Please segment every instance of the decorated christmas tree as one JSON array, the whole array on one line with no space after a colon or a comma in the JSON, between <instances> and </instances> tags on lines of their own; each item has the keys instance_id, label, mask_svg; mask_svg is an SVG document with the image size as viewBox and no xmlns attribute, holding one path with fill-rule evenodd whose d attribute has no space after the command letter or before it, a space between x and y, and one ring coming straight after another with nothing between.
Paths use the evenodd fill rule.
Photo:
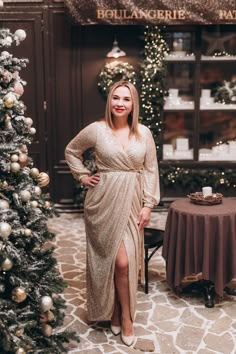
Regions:
<instances>
[{"instance_id":1,"label":"decorated christmas tree","mask_svg":"<svg viewBox=\"0 0 236 354\"><path fill-rule=\"evenodd\" d=\"M168 51L168 48L165 41L162 36L160 28L157 26L147 26L144 33L144 39L145 43L144 48L144 57L141 68L140 98L141 100L141 122L151 129L157 149L158 154L159 152L159 147L162 138L161 134L162 130L162 125L161 112L163 108L165 97L167 95L166 86L166 67L164 59L165 55Z\"/></svg>"},{"instance_id":2,"label":"decorated christmas tree","mask_svg":"<svg viewBox=\"0 0 236 354\"><path fill-rule=\"evenodd\" d=\"M25 106L21 98L26 83L20 77L20 70L27 65L28 59L17 59L5 49L14 43L18 45L27 35L22 29L12 33L7 29L0 29L0 46L3 50L0 54L0 354L33 354L40 353L47 354L67 352L65 345L70 339L75 338L73 333L64 332L61 328L64 316L65 303L60 294L66 285L56 268L56 260L53 256L53 249L46 243L55 236L47 230L47 219L55 213L52 203L48 200L48 194L41 189L49 183L49 177L45 172L41 172L34 166L33 161L29 156L27 147L31 142L36 131L31 118L25 116Z\"/></svg>"}]
</instances>

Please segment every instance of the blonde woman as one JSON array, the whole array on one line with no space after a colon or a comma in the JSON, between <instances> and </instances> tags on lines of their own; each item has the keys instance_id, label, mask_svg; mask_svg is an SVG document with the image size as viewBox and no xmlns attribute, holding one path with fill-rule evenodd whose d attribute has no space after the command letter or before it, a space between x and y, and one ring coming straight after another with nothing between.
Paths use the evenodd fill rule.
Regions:
<instances>
[{"instance_id":1,"label":"blonde woman","mask_svg":"<svg viewBox=\"0 0 236 354\"><path fill-rule=\"evenodd\" d=\"M158 169L155 145L150 130L146 127L138 123L139 111L139 97L136 89L131 83L124 81L119 81L111 87L107 101L104 119L91 124L81 131L68 145L65 151L66 159L74 177L89 188L85 200L84 208L87 242L87 293L88 317L90 321L98 321L111 320L111 330L114 335L120 335L124 345L131 346L135 341L133 325L135 315L136 297L139 270L143 268L143 228L148 224L152 207L159 203L160 198ZM83 165L82 155L84 151L91 147L95 148L96 162L99 171L92 175Z\"/></svg>"}]
</instances>

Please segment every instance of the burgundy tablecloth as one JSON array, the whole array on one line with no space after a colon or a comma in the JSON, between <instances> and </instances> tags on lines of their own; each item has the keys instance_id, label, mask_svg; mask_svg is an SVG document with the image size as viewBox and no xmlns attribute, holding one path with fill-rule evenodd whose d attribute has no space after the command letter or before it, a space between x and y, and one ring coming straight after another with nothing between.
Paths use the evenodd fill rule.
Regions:
<instances>
[{"instance_id":1,"label":"burgundy tablecloth","mask_svg":"<svg viewBox=\"0 0 236 354\"><path fill-rule=\"evenodd\" d=\"M167 263L167 283L174 289L180 285L183 278L192 274L196 274L202 272L203 279L213 281L215 285L215 292L222 297L224 288L229 281L236 277L236 199L230 198L223 198L222 204L209 206L198 205L191 203L188 198L183 198L172 203L169 209L167 219L163 247L163 256Z\"/></svg>"}]
</instances>

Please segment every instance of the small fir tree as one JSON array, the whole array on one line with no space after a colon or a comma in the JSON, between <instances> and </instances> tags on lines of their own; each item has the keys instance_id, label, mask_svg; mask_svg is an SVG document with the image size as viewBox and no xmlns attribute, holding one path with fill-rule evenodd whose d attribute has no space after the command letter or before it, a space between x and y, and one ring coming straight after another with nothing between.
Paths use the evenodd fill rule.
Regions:
<instances>
[{"instance_id":1,"label":"small fir tree","mask_svg":"<svg viewBox=\"0 0 236 354\"><path fill-rule=\"evenodd\" d=\"M54 235L47 230L47 219L54 214L54 209L46 194L40 189L49 183L49 178L47 174L38 170L33 164L33 160L28 155L27 145L32 141L35 130L32 119L24 116L25 106L20 98L24 91L25 82L20 78L19 71L27 65L28 59L18 59L5 50L0 53L0 354L35 354L40 353L47 354L68 352L64 345L71 339L76 338L73 333L66 332L59 328L63 324L65 303L60 294L66 285L56 269L56 260L53 256L53 248L45 247L45 242L52 239ZM0 29L0 47L8 47L14 42L18 45L27 35L22 29L12 33L7 29Z\"/></svg>"},{"instance_id":2,"label":"small fir tree","mask_svg":"<svg viewBox=\"0 0 236 354\"><path fill-rule=\"evenodd\" d=\"M162 122L161 113L167 93L166 88L166 67L164 59L167 52L169 51L166 43L162 36L160 28L157 26L147 26L144 33L144 39L145 43L144 50L144 58L141 67L140 76L141 74L140 86L141 112L140 112L142 124L146 125L151 129L157 149L157 152L159 156L159 146L161 142Z\"/></svg>"}]
</instances>

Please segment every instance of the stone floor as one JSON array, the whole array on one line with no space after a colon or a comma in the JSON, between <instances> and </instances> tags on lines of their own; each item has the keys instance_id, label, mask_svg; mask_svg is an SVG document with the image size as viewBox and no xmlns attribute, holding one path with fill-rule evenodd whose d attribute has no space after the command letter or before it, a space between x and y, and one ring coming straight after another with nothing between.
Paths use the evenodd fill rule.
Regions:
<instances>
[{"instance_id":1,"label":"stone floor","mask_svg":"<svg viewBox=\"0 0 236 354\"><path fill-rule=\"evenodd\" d=\"M130 353L138 353L185 354L208 354L213 353L236 354L236 298L225 294L222 299L216 299L214 308L209 309L204 306L204 301L201 296L197 294L178 297L169 289L165 279L165 263L161 256L161 249L149 263L149 294L145 294L140 284L137 295L138 301L136 316L134 327L137 340L136 344L129 348L122 344L121 340L110 332L108 323L99 323L93 326L88 324L86 312L86 301L85 260L86 255L84 222L82 214L61 214L59 218L49 220L49 229L57 234L55 242L56 252L60 270L68 284L68 288L63 292L68 305L64 326L77 332L80 336L80 343L71 343L69 354ZM164 228L166 215L156 215L159 213L153 213L152 223L158 227Z\"/></svg>"}]
</instances>

